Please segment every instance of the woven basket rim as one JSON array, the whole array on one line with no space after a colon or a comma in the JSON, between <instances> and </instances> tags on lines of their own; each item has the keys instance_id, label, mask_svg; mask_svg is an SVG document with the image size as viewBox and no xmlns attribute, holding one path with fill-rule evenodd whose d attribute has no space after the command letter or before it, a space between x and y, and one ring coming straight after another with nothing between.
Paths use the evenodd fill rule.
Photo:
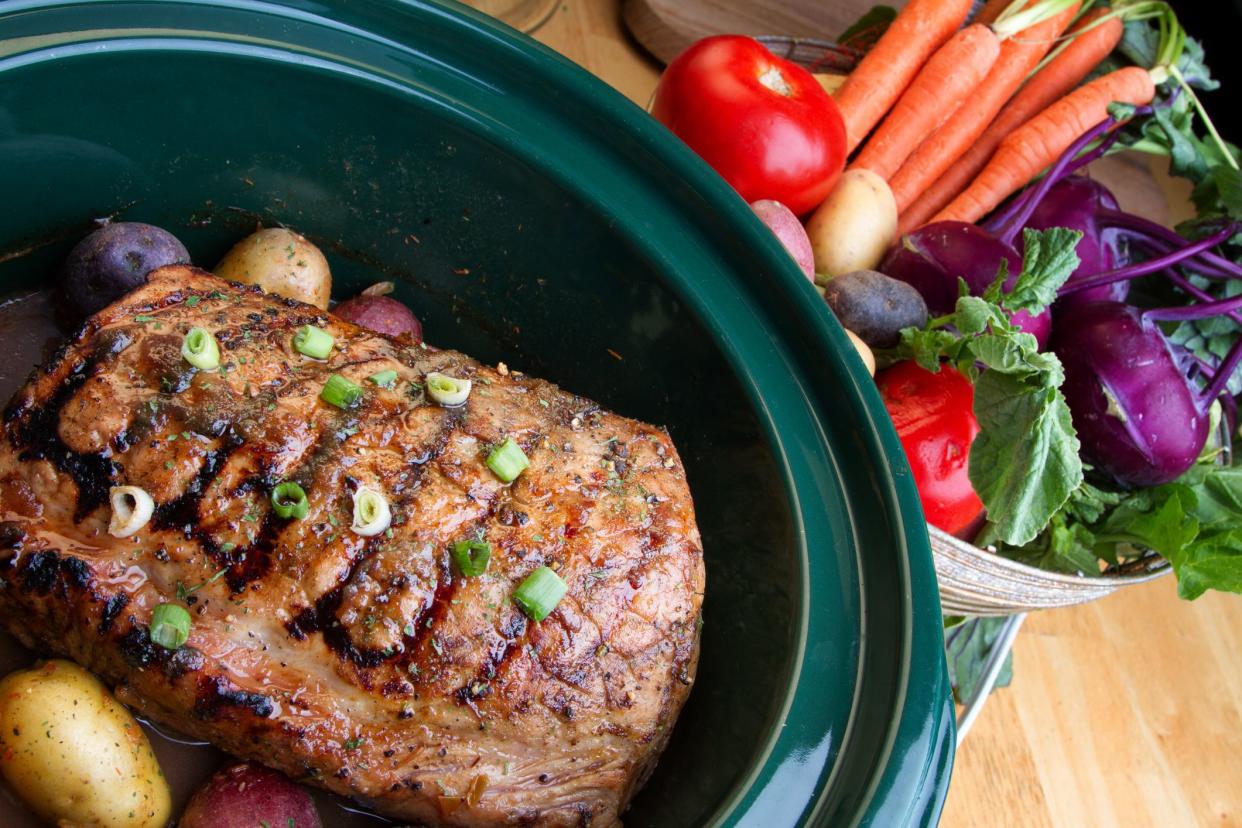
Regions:
<instances>
[{"instance_id":1,"label":"woven basket rim","mask_svg":"<svg viewBox=\"0 0 1242 828\"><path fill-rule=\"evenodd\" d=\"M1037 576L1050 583L1072 588L1090 584L1098 585L1104 582L1118 586L1150 582L1165 575L1172 571L1172 566L1163 558L1154 554L1139 560L1148 564L1137 572L1112 572L1105 570L1098 573L1077 575L1046 570L1026 564L976 546L953 536L936 527L928 524L929 535L941 543L952 546L963 553L986 558L989 565L997 569Z\"/></svg>"}]
</instances>

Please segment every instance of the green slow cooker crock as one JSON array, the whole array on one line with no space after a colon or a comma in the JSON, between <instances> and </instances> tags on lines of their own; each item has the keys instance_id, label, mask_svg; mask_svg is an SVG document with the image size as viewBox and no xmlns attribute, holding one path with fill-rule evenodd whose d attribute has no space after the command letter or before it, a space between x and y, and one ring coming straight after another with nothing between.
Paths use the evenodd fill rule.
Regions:
<instances>
[{"instance_id":1,"label":"green slow cooker crock","mask_svg":"<svg viewBox=\"0 0 1242 828\"><path fill-rule=\"evenodd\" d=\"M455 4L432 2L8 2L0 12L0 293L43 286L70 244L103 215L146 221L170 228L207 267L258 220L288 224L320 243L332 263L339 297L386 278L424 321L428 340L547 378L621 413L667 426L686 462L704 541L708 578L699 678L667 752L626 819L629 826L924 825L937 820L951 767L953 728L931 554L912 478L876 391L839 325L775 240L722 180L641 110L580 69L519 34Z\"/></svg>"}]
</instances>

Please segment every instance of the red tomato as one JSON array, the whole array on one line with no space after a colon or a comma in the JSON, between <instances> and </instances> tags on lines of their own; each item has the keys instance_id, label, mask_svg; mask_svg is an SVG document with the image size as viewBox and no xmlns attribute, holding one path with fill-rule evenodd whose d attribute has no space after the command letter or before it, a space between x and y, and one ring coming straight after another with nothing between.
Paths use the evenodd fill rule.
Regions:
<instances>
[{"instance_id":1,"label":"red tomato","mask_svg":"<svg viewBox=\"0 0 1242 828\"><path fill-rule=\"evenodd\" d=\"M797 65L776 57L755 39L741 36L715 36L698 41L669 64L657 87L651 113L701 156L749 202L764 199L779 201L801 216L816 207L830 191L843 168L846 155L846 137L842 118L836 104L809 72Z\"/></svg>"},{"instance_id":2,"label":"red tomato","mask_svg":"<svg viewBox=\"0 0 1242 828\"><path fill-rule=\"evenodd\" d=\"M971 486L968 476L969 448L980 429L973 412L973 386L959 371L944 365L938 373L928 371L912 361L905 361L881 372L875 378L884 402L893 421L914 476L927 522L951 534L958 534L969 528L983 514L984 506Z\"/></svg>"}]
</instances>

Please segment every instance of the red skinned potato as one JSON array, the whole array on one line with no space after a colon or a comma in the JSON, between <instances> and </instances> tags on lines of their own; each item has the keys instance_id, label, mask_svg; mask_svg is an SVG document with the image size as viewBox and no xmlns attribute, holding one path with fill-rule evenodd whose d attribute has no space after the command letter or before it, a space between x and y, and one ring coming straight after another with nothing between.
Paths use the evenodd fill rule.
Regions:
<instances>
[{"instance_id":1,"label":"red skinned potato","mask_svg":"<svg viewBox=\"0 0 1242 828\"><path fill-rule=\"evenodd\" d=\"M393 337L407 335L416 343L422 342L422 326L416 316L402 303L386 295L393 287L392 283L384 282L367 289L357 296L338 304L331 312L338 317L372 331Z\"/></svg>"},{"instance_id":2,"label":"red skinned potato","mask_svg":"<svg viewBox=\"0 0 1242 828\"><path fill-rule=\"evenodd\" d=\"M778 238L810 281L815 281L814 257L810 240L799 219L789 208L777 201L766 199L750 203L751 209Z\"/></svg>"},{"instance_id":3,"label":"red skinned potato","mask_svg":"<svg viewBox=\"0 0 1242 828\"><path fill-rule=\"evenodd\" d=\"M221 769L195 792L177 823L178 828L253 828L260 825L284 828L321 828L322 824L309 793L282 774L253 763L239 763Z\"/></svg>"}]
</instances>

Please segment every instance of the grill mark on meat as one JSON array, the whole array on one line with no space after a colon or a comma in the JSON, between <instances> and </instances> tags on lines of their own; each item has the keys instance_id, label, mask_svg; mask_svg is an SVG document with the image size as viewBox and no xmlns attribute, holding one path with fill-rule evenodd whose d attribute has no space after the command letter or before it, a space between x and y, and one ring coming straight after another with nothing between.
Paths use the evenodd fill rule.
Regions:
<instances>
[{"instance_id":1,"label":"grill mark on meat","mask_svg":"<svg viewBox=\"0 0 1242 828\"><path fill-rule=\"evenodd\" d=\"M129 604L130 596L124 592L119 592L114 594L106 601L97 630L102 635L107 634L111 629L116 618Z\"/></svg>"},{"instance_id":2,"label":"grill mark on meat","mask_svg":"<svg viewBox=\"0 0 1242 828\"><path fill-rule=\"evenodd\" d=\"M494 684L502 678L516 655L524 648L529 625L525 616L519 611L513 611L498 630L503 639L490 648L486 658L476 675L475 679L455 691L454 696L459 703L468 706L480 719L484 718L476 702L489 695Z\"/></svg>"},{"instance_id":3,"label":"grill mark on meat","mask_svg":"<svg viewBox=\"0 0 1242 828\"><path fill-rule=\"evenodd\" d=\"M226 447L208 452L200 469L181 496L157 507L153 520L157 527L181 531L186 538L198 542L208 557L219 567L227 568L226 581L234 594L241 592L248 584L260 579L270 571L273 548L278 527L271 512L265 513L264 520L255 542L245 547L232 546L227 549L217 542L210 532L199 527L201 500L212 486L229 459L242 445L241 440L230 432L230 444Z\"/></svg>"},{"instance_id":4,"label":"grill mark on meat","mask_svg":"<svg viewBox=\"0 0 1242 828\"><path fill-rule=\"evenodd\" d=\"M25 564L21 569L22 586L25 590L41 594L49 593L55 583L59 572L60 556L56 551L37 551L27 559Z\"/></svg>"},{"instance_id":5,"label":"grill mark on meat","mask_svg":"<svg viewBox=\"0 0 1242 828\"><path fill-rule=\"evenodd\" d=\"M342 602L345 589L358 569L373 556L381 544L380 538L369 538L361 554L352 562L349 570L339 583L318 598L313 607L306 608L285 625L290 635L299 640L305 640L310 633L319 632L327 646L341 658L347 659L362 668L373 668L379 666L395 654L379 648L360 648L353 641L347 628L339 622L338 611Z\"/></svg>"},{"instance_id":6,"label":"grill mark on meat","mask_svg":"<svg viewBox=\"0 0 1242 828\"><path fill-rule=\"evenodd\" d=\"M154 664L161 664L167 659L168 651L154 643L151 638L147 627L137 623L135 616L131 615L127 619L131 627L118 638L118 648L123 658L133 667L137 669L143 669Z\"/></svg>"},{"instance_id":7,"label":"grill mark on meat","mask_svg":"<svg viewBox=\"0 0 1242 828\"><path fill-rule=\"evenodd\" d=\"M170 680L175 681L188 673L200 671L205 663L205 658L200 651L189 645L183 645L171 654L165 664L165 674Z\"/></svg>"},{"instance_id":8,"label":"grill mark on meat","mask_svg":"<svg viewBox=\"0 0 1242 828\"><path fill-rule=\"evenodd\" d=\"M254 542L240 551L236 550L225 577L230 588L234 594L241 593L247 585L264 577L271 570L276 535L279 530L278 517L269 510L264 516L259 532ZM221 551L221 557L225 557Z\"/></svg>"},{"instance_id":9,"label":"grill mark on meat","mask_svg":"<svg viewBox=\"0 0 1242 828\"><path fill-rule=\"evenodd\" d=\"M337 593L344 587L339 587L321 596L316 602L314 606L304 608L285 625L288 634L299 641L305 641L309 634L320 631L320 610L327 607L326 601Z\"/></svg>"},{"instance_id":10,"label":"grill mark on meat","mask_svg":"<svg viewBox=\"0 0 1242 828\"><path fill-rule=\"evenodd\" d=\"M5 521L0 523L0 549L7 550L20 551L27 537L25 529L18 523L14 521Z\"/></svg>"},{"instance_id":11,"label":"grill mark on meat","mask_svg":"<svg viewBox=\"0 0 1242 828\"><path fill-rule=\"evenodd\" d=\"M21 460L46 460L73 479L79 492L73 520L79 522L94 510L108 502L108 493L117 472L115 462L101 454L83 454L70 449L60 437L58 428L61 410L82 387L99 364L99 356L94 354L78 364L50 400L39 406L26 396L6 417L10 424L10 441L16 448L23 448Z\"/></svg>"},{"instance_id":12,"label":"grill mark on meat","mask_svg":"<svg viewBox=\"0 0 1242 828\"><path fill-rule=\"evenodd\" d=\"M231 455L241 444L235 440L230 446L207 452L197 473L180 496L157 507L153 516L154 525L160 528L180 530L187 539L194 538L201 541L214 560L220 552L207 533L198 530L197 525L200 519L200 506L202 499Z\"/></svg>"},{"instance_id":13,"label":"grill mark on meat","mask_svg":"<svg viewBox=\"0 0 1242 828\"><path fill-rule=\"evenodd\" d=\"M271 716L275 710L274 703L267 696L242 690L226 678L219 675L203 676L199 679L197 696L194 712L198 717L206 719L216 718L224 708L238 708L247 710L256 716L265 719Z\"/></svg>"},{"instance_id":14,"label":"grill mark on meat","mask_svg":"<svg viewBox=\"0 0 1242 828\"><path fill-rule=\"evenodd\" d=\"M348 571L338 584L317 598L313 606L298 613L285 627L290 635L299 640L305 640L310 633L320 632L325 643L339 656L362 668L373 668L396 656L405 673L416 659L419 646L431 633L436 621L443 618L457 588L446 555L439 559L437 586L432 600L411 623L415 632L413 636L403 634L401 652L386 652L384 648L359 648L353 641L347 628L339 622L338 615L346 587L382 544L380 536L369 540L361 554L352 562ZM464 408L446 409L436 436L427 453L414 460L412 473L405 483L405 493L396 503L398 513L410 502L427 469L438 461L449 444L452 435L463 421ZM314 465L329 456L331 429L324 429L310 459L288 476L290 480L311 476ZM399 690L401 686L390 682L385 684Z\"/></svg>"},{"instance_id":15,"label":"grill mark on meat","mask_svg":"<svg viewBox=\"0 0 1242 828\"><path fill-rule=\"evenodd\" d=\"M423 678L428 671L422 669L425 665L425 660L418 657L426 642L434 636L437 627L447 614L449 607L460 583L453 576L450 563L446 555L441 555L438 561L438 578L433 598L413 622L414 636L405 636L407 658L402 660L402 666L408 673L412 664L418 667L418 677Z\"/></svg>"}]
</instances>

